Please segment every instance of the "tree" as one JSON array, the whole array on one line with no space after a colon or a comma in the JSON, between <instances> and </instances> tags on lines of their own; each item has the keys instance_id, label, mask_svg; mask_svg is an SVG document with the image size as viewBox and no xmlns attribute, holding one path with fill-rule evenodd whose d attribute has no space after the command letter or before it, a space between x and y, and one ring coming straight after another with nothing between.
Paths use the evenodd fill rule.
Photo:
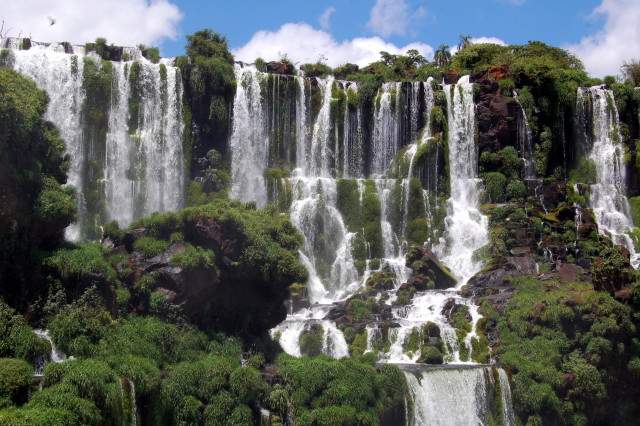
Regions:
<instances>
[{"instance_id":1,"label":"tree","mask_svg":"<svg viewBox=\"0 0 640 426\"><path fill-rule=\"evenodd\" d=\"M406 52L407 55L413 63L417 66L424 65L427 61L425 57L421 55L419 51L415 49L411 49Z\"/></svg>"},{"instance_id":2,"label":"tree","mask_svg":"<svg viewBox=\"0 0 640 426\"><path fill-rule=\"evenodd\" d=\"M445 44L441 44L435 52L434 56L434 60L436 64L440 67L444 67L448 65L451 59L451 54L449 50L449 46Z\"/></svg>"},{"instance_id":3,"label":"tree","mask_svg":"<svg viewBox=\"0 0 640 426\"><path fill-rule=\"evenodd\" d=\"M623 74L626 80L631 82L636 87L640 86L640 60L633 60L629 62L625 62L621 68Z\"/></svg>"},{"instance_id":4,"label":"tree","mask_svg":"<svg viewBox=\"0 0 640 426\"><path fill-rule=\"evenodd\" d=\"M466 35L460 35L459 38L458 50L462 50L472 44L471 37L472 36Z\"/></svg>"}]
</instances>

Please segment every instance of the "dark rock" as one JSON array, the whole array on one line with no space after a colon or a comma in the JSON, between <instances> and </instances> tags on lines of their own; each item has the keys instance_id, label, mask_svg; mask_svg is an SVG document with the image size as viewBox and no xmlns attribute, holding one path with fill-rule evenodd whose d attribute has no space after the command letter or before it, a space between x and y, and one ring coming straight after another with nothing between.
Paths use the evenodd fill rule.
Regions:
<instances>
[{"instance_id":1,"label":"dark rock","mask_svg":"<svg viewBox=\"0 0 640 426\"><path fill-rule=\"evenodd\" d=\"M289 62L281 61L273 61L266 64L266 68L267 72L272 73L288 75L295 75L295 68L293 64Z\"/></svg>"},{"instance_id":2,"label":"dark rock","mask_svg":"<svg viewBox=\"0 0 640 426\"><path fill-rule=\"evenodd\" d=\"M504 77L507 72L499 67L474 76L473 80L478 88L476 99L476 112L480 152L487 151L496 152L509 145L513 146L517 140L517 118L520 113L520 109L516 102L510 97L503 96L498 81Z\"/></svg>"},{"instance_id":3,"label":"dark rock","mask_svg":"<svg viewBox=\"0 0 640 426\"><path fill-rule=\"evenodd\" d=\"M414 286L416 290L421 291L434 288L443 289L454 287L457 282L456 278L450 272L447 267L443 265L429 249L423 246L412 246L407 255L407 265L413 270L413 274L408 283L409 286Z\"/></svg>"}]
</instances>

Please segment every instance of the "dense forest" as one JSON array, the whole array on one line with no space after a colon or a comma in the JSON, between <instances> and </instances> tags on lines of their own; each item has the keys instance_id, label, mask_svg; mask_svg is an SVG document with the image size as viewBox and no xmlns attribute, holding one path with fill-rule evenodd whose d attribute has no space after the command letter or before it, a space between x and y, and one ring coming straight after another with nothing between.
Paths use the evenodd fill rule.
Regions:
<instances>
[{"instance_id":1,"label":"dense forest","mask_svg":"<svg viewBox=\"0 0 640 426\"><path fill-rule=\"evenodd\" d=\"M122 48L100 39L82 46L38 43L28 39L0 39L0 424L13 425L417 425L459 409L458 424L517 425L579 425L636 424L640 411L640 278L640 173L640 63L626 63L619 77L591 78L577 58L562 49L531 41L525 45L473 44L464 36L456 53L441 45L431 61L412 50L401 56L382 52L380 60L362 68L350 63L333 69L323 63L295 65L285 57L275 62L236 63L222 35L205 29L189 36L184 56L165 60L154 47ZM475 396L446 402L442 393L466 392ZM431 402L443 400L445 414L431 411Z\"/></svg>"}]
</instances>

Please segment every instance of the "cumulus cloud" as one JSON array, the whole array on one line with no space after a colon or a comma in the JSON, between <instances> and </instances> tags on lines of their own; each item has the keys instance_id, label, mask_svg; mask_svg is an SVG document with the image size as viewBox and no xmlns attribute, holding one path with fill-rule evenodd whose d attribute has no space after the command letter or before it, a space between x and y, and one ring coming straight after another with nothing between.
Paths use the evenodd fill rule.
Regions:
<instances>
[{"instance_id":1,"label":"cumulus cloud","mask_svg":"<svg viewBox=\"0 0 640 426\"><path fill-rule=\"evenodd\" d=\"M422 5L412 12L405 0L377 0L370 13L370 18L367 25L373 31L377 34L387 37L395 34L401 36L406 35L413 22L417 19L426 15L426 10Z\"/></svg>"},{"instance_id":2,"label":"cumulus cloud","mask_svg":"<svg viewBox=\"0 0 640 426\"><path fill-rule=\"evenodd\" d=\"M596 33L583 38L578 44L567 46L569 50L581 58L588 72L596 76L614 75L618 74L623 63L631 59L640 59L640 2L636 0L603 0L601 4L593 11L592 18L602 17L605 21L603 28Z\"/></svg>"},{"instance_id":3,"label":"cumulus cloud","mask_svg":"<svg viewBox=\"0 0 640 426\"><path fill-rule=\"evenodd\" d=\"M433 47L423 43L411 43L404 46L399 46L385 41L379 37L358 38L342 41L337 41L327 32L315 29L307 23L286 23L276 31L260 31L254 34L248 43L232 51L237 59L246 62L253 62L256 58L260 57L266 60L279 60L284 54L295 63L308 63L315 62L321 58L325 58L327 64L334 67L348 62L363 66L380 59L379 51L386 51L392 54L401 54L410 49L416 49L424 56L428 58L433 57Z\"/></svg>"},{"instance_id":4,"label":"cumulus cloud","mask_svg":"<svg viewBox=\"0 0 640 426\"><path fill-rule=\"evenodd\" d=\"M473 44L484 44L484 43L501 45L506 47L507 43L501 39L496 37L489 37L483 36L481 37L472 37L470 41ZM449 51L454 54L459 50L457 45L450 47Z\"/></svg>"},{"instance_id":5,"label":"cumulus cloud","mask_svg":"<svg viewBox=\"0 0 640 426\"><path fill-rule=\"evenodd\" d=\"M74 43L83 43L94 40L98 37L105 37L108 41L119 45L156 44L166 38L177 38L177 27L183 15L178 7L167 0L55 0L21 0L19 1L5 1L0 9L0 19L5 20L5 28L10 28L9 36L17 36L30 37L37 41L68 41ZM52 26L49 17L56 22Z\"/></svg>"},{"instance_id":6,"label":"cumulus cloud","mask_svg":"<svg viewBox=\"0 0 640 426\"><path fill-rule=\"evenodd\" d=\"M331 19L336 10L334 6L330 6L320 15L319 20L319 24L322 29L326 31L329 31L331 24Z\"/></svg>"}]
</instances>

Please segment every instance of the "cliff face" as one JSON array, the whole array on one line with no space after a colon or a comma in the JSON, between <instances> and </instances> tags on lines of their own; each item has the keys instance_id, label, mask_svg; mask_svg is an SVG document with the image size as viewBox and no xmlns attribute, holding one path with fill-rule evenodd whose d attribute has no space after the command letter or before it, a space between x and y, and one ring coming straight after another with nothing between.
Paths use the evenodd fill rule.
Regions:
<instances>
[{"instance_id":1,"label":"cliff face","mask_svg":"<svg viewBox=\"0 0 640 426\"><path fill-rule=\"evenodd\" d=\"M390 55L364 69L349 65L332 71L324 64L306 64L302 76L288 61L235 65L223 38L206 30L190 37L187 55L171 63L155 57L153 49L121 49L99 41L83 47L100 55L83 56L76 46L30 43L0 53L0 159L0 273L2 298L52 330L54 343L81 360L72 366L51 366L44 387L69 393L86 371L99 371L91 399L97 413L130 412L137 400L145 417L160 413L177 422L257 422L264 403L274 424L295 416L312 425L339 418L344 423L395 424L425 411L411 405L407 383L424 394L449 373L425 375L424 383L384 363L455 364L462 362L495 363L503 369L482 368L458 376L491 387L479 419L508 423L514 415L496 401L512 386L515 414L523 424L625 423L638 412L634 385L640 365L637 343L639 297L635 271L640 199L638 149L640 92L628 83L590 79L572 55L537 42L522 46L470 45L459 51L448 64L436 65L414 55ZM46 353L46 343L21 337L33 334L0 304L0 313L21 327L2 340L22 349L0 353L32 361ZM79 235L96 242L65 243L62 237L77 205ZM60 67L61 81L34 65L34 56ZM127 409L99 405L113 389L131 389L115 398ZM6 67L15 68L51 92L49 109L44 94ZM295 356L327 355L348 360L280 356L273 365L264 365L283 350ZM78 188L79 198L63 189L69 161L69 183ZM70 157L64 158L62 140L43 116L58 125ZM470 413L478 408L460 403L451 408ZM25 402L26 388L18 386L16 401ZM344 406L336 407L336 394L349 396ZM244 345L228 341L218 333L239 337ZM22 414L0 410L0 418Z\"/></svg>"}]
</instances>

